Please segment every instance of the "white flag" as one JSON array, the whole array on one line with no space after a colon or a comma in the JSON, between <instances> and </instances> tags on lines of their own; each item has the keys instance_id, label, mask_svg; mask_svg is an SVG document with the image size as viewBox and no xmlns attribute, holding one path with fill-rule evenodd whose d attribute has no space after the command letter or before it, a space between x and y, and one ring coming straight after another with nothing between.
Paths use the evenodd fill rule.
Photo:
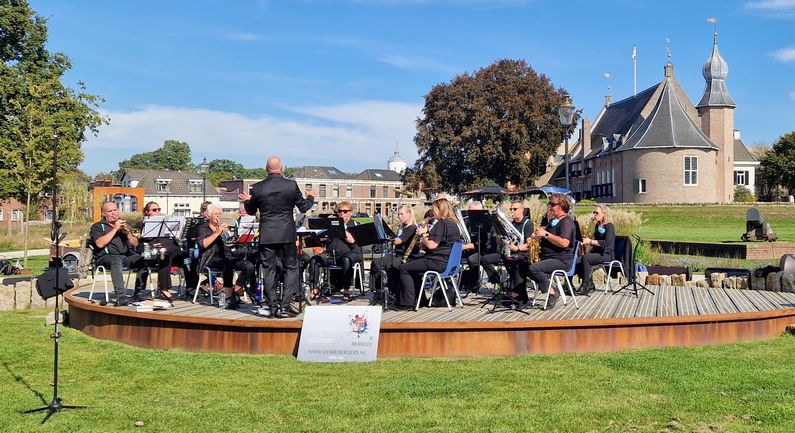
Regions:
<instances>
[{"instance_id":1,"label":"white flag","mask_svg":"<svg viewBox=\"0 0 795 433\"><path fill-rule=\"evenodd\" d=\"M636 59L636 46L633 46L632 59L634 62Z\"/></svg>"}]
</instances>

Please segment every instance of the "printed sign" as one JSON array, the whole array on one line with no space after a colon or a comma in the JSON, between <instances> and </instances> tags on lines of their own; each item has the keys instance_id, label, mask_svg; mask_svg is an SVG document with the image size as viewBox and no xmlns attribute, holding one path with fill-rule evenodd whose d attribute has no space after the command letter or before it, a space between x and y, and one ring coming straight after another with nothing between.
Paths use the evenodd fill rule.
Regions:
<instances>
[{"instance_id":1,"label":"printed sign","mask_svg":"<svg viewBox=\"0 0 795 433\"><path fill-rule=\"evenodd\" d=\"M302 361L317 362L367 362L376 360L382 310L380 306L308 306L305 310L298 352L298 359Z\"/></svg>"}]
</instances>

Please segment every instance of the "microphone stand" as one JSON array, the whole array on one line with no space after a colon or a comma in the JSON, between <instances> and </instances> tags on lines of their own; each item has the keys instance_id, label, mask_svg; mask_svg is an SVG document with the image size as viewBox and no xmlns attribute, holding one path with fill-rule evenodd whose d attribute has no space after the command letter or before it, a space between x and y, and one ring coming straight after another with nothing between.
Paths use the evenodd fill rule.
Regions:
<instances>
[{"instance_id":1,"label":"microphone stand","mask_svg":"<svg viewBox=\"0 0 795 433\"><path fill-rule=\"evenodd\" d=\"M56 299L54 310L54 330L50 337L54 343L53 376L53 400L46 406L20 412L24 414L47 411L47 414L40 424L43 425L55 413L65 409L78 409L85 408L85 406L63 404L58 392L59 340L61 335L59 327L59 305L62 305L62 295L60 278L60 272L55 272L55 287ZM51 266L57 268L62 268L62 261L59 252L61 236L59 231L62 224L58 221L57 204L57 157L58 143L57 126L54 126L53 165L52 204L53 219L52 224L51 239L55 244L55 255L52 259Z\"/></svg>"}]
</instances>

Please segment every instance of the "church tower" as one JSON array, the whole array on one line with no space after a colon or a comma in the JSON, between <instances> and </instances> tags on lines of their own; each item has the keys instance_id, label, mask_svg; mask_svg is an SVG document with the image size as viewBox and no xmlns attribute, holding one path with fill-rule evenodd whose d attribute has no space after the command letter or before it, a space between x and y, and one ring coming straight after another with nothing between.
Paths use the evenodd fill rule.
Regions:
<instances>
[{"instance_id":1,"label":"church tower","mask_svg":"<svg viewBox=\"0 0 795 433\"><path fill-rule=\"evenodd\" d=\"M732 202L734 190L733 179L734 157L734 111L736 104L729 94L725 82L728 72L728 65L719 52L717 42L717 32L715 32L712 51L710 56L704 64L702 73L706 83L702 98L696 106L701 122L701 129L719 149L717 156L717 168L716 185L717 197L724 202Z\"/></svg>"}]
</instances>

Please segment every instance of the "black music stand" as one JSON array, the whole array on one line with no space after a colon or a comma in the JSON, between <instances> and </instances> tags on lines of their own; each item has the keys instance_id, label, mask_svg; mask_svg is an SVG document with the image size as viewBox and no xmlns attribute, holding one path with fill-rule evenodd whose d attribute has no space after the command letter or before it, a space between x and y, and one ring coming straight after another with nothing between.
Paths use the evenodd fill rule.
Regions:
<instances>
[{"instance_id":1,"label":"black music stand","mask_svg":"<svg viewBox=\"0 0 795 433\"><path fill-rule=\"evenodd\" d=\"M346 235L346 228L342 218L336 217L323 217L319 218L308 218L308 227L313 230L324 230L323 236L319 238L325 251L328 251L328 246L332 239L345 239ZM329 273L329 275L317 298L317 302L321 303L322 299L325 297L330 299L332 292L330 273L333 270L341 270L341 267L336 264L336 252L332 250L332 262L325 266Z\"/></svg>"},{"instance_id":2,"label":"black music stand","mask_svg":"<svg viewBox=\"0 0 795 433\"><path fill-rule=\"evenodd\" d=\"M490 233L493 227L491 213L487 210L469 210L467 213L468 222L470 227L474 227L477 234L477 247L478 259L477 264L478 268L477 285L477 293L479 293L482 288L482 281L480 273L482 269L481 261L483 252L482 232Z\"/></svg>"},{"instance_id":3,"label":"black music stand","mask_svg":"<svg viewBox=\"0 0 795 433\"><path fill-rule=\"evenodd\" d=\"M638 287L639 288L646 291L652 295L654 295L654 293L644 285L637 281L634 258L639 246L642 241L639 235L635 234L633 236L637 242L631 252L631 256L628 261L629 263L627 274L628 283L612 293L615 294L624 290L629 289L633 291L636 297L639 297Z\"/></svg>"},{"instance_id":4,"label":"black music stand","mask_svg":"<svg viewBox=\"0 0 795 433\"><path fill-rule=\"evenodd\" d=\"M138 238L142 241L155 240L161 238L179 239L185 225L185 219L182 217L158 216L146 216L141 224L141 233ZM153 262L160 263L159 255L156 259L146 259L145 264L147 274L146 279L152 278L152 268ZM155 298L155 293L153 289L151 292L153 301ZM172 259L169 254L169 261Z\"/></svg>"},{"instance_id":5,"label":"black music stand","mask_svg":"<svg viewBox=\"0 0 795 433\"><path fill-rule=\"evenodd\" d=\"M493 295L482 304L481 309L487 305L492 305L491 313L497 312L497 307L504 302L510 303L510 307L505 309L509 311L518 311L529 315L529 313L520 307L520 302L507 294L504 285L500 284L500 289L494 291ZM504 239L509 237L510 235L499 220L497 214L490 214L491 224L495 227L498 234L500 236ZM507 271L509 261L508 257L503 255L502 259ZM512 278L510 272L508 272L508 278L512 283Z\"/></svg>"}]
</instances>

